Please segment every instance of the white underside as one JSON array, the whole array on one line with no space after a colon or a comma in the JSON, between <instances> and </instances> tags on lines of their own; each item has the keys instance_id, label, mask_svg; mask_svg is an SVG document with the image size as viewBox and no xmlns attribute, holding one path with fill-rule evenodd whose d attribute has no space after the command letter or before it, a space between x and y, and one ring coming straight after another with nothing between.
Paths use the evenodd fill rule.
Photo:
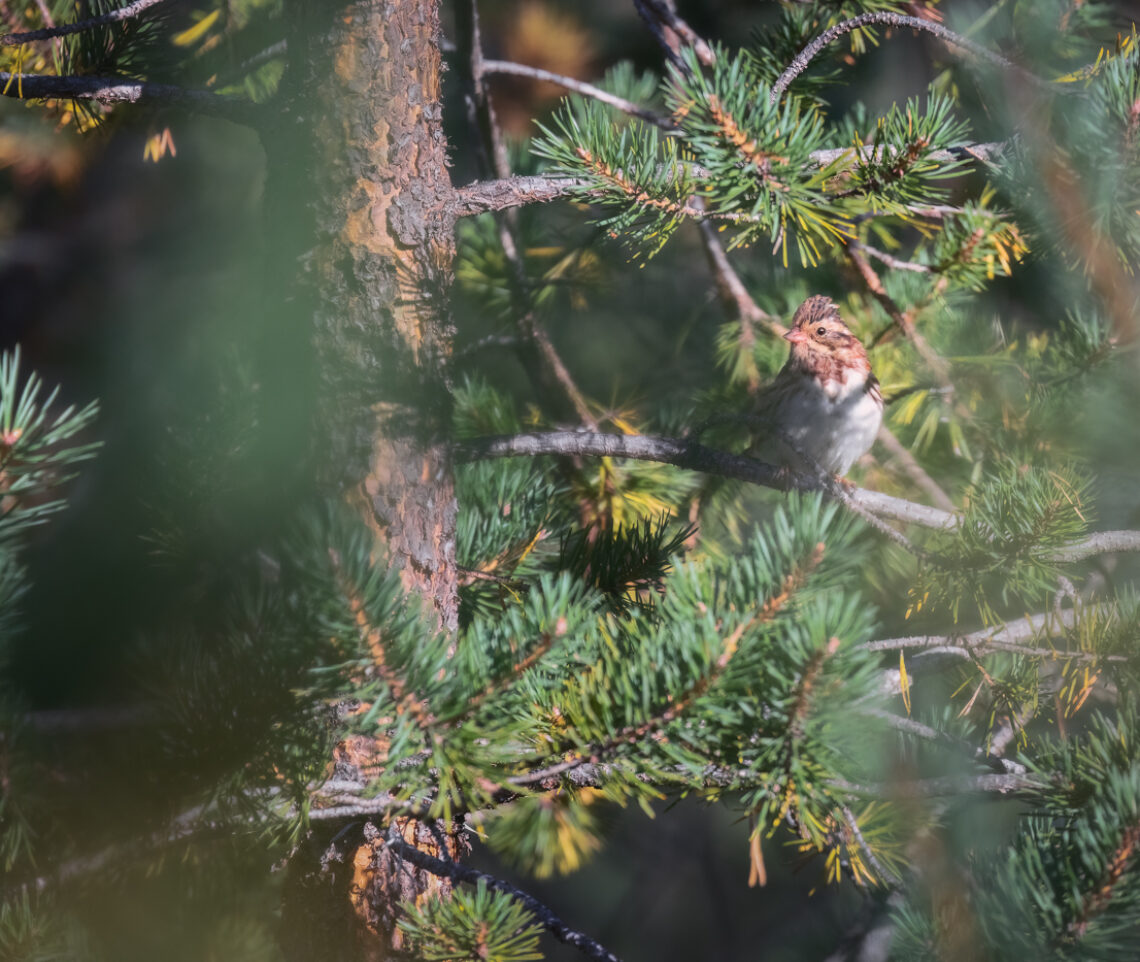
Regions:
<instances>
[{"instance_id":1,"label":"white underside","mask_svg":"<svg viewBox=\"0 0 1140 962\"><path fill-rule=\"evenodd\" d=\"M850 371L844 382L829 381L825 387L812 377L797 375L795 384L774 384L771 399L773 405L763 412L763 420L756 425L756 436L761 439L753 451L756 458L809 473L822 469L840 476L845 475L858 458L871 448L883 418L881 405L866 389L866 375ZM770 422L769 430L765 431L765 421Z\"/></svg>"}]
</instances>

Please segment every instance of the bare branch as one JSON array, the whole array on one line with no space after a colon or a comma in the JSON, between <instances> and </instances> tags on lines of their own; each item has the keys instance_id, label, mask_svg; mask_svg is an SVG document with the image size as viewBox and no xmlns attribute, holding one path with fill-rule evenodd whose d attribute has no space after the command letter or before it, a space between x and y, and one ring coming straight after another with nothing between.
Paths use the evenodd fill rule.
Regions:
<instances>
[{"instance_id":1,"label":"bare branch","mask_svg":"<svg viewBox=\"0 0 1140 962\"><path fill-rule=\"evenodd\" d=\"M557 431L471 439L458 444L454 451L459 462L518 456L535 457L546 455L614 457L665 463L690 470L732 478L778 490L822 491L832 497L835 493L820 480L747 457L717 450L687 439L568 431ZM853 488L847 493L853 503L879 517L951 532L960 522L954 513L863 488ZM1111 531L1097 533L1041 555L1042 560L1057 563L1069 563L1104 553L1123 551L1140 551L1140 531Z\"/></svg>"},{"instance_id":2,"label":"bare branch","mask_svg":"<svg viewBox=\"0 0 1140 962\"><path fill-rule=\"evenodd\" d=\"M1044 613L1028 616L999 627L983 629L966 635L927 636L911 636L877 640L863 643L858 648L869 651L897 651L912 650L951 655L971 659L977 656L1003 652L1071 661L1098 661L1123 662L1127 660L1124 656L1032 646L1025 643L1038 638L1060 635L1073 628L1076 623L1076 613L1070 608L1060 614Z\"/></svg>"},{"instance_id":3,"label":"bare branch","mask_svg":"<svg viewBox=\"0 0 1140 962\"><path fill-rule=\"evenodd\" d=\"M526 77L555 84L580 95L593 99L636 117L665 130L675 130L675 125L672 119L620 97L591 84L566 76L554 73L541 68L499 60L482 60L482 75L493 74Z\"/></svg>"},{"instance_id":4,"label":"bare branch","mask_svg":"<svg viewBox=\"0 0 1140 962\"><path fill-rule=\"evenodd\" d=\"M886 290L878 275L861 252L861 245L853 242L846 245L846 254L864 282L868 290L889 315L896 326L912 344L941 385L953 392L953 385L949 377L949 364L928 343L915 327L913 319L908 313L903 311Z\"/></svg>"},{"instance_id":5,"label":"bare branch","mask_svg":"<svg viewBox=\"0 0 1140 962\"><path fill-rule=\"evenodd\" d=\"M579 950L588 958L603 962L621 962L619 957L592 938L570 927L548 907L533 896L496 877L452 861L445 861L428 854L408 843L401 837L398 825L392 824L386 838L387 848L400 858L432 874L459 882L474 884L481 882L489 889L507 894L531 913L558 940Z\"/></svg>"},{"instance_id":6,"label":"bare branch","mask_svg":"<svg viewBox=\"0 0 1140 962\"><path fill-rule=\"evenodd\" d=\"M1035 86L1054 91L1060 89L1047 81L1041 79L1001 56L938 23L920 18L889 12L880 11L865 13L835 25L822 33L802 50L780 76L771 89L770 102L775 104L793 80L801 74L820 51L834 40L863 26L877 24L899 27L906 27L931 33L962 51L975 60L981 60L1017 74Z\"/></svg>"},{"instance_id":7,"label":"bare branch","mask_svg":"<svg viewBox=\"0 0 1140 962\"><path fill-rule=\"evenodd\" d=\"M1006 794L1037 790L1049 784L1049 778L1028 774L1006 773L994 773L969 776L947 776L906 782L890 783L872 788L874 793L883 797L908 798L941 797L991 793Z\"/></svg>"},{"instance_id":8,"label":"bare branch","mask_svg":"<svg viewBox=\"0 0 1140 962\"><path fill-rule=\"evenodd\" d=\"M488 349L497 347L515 349L519 342L519 337L515 335L488 335L456 351L453 356L457 359Z\"/></svg>"},{"instance_id":9,"label":"bare branch","mask_svg":"<svg viewBox=\"0 0 1140 962\"><path fill-rule=\"evenodd\" d=\"M860 249L885 265L894 269L922 273L932 273L932 268L926 265L900 259L878 249L865 244L859 244Z\"/></svg>"},{"instance_id":10,"label":"bare branch","mask_svg":"<svg viewBox=\"0 0 1140 962\"><path fill-rule=\"evenodd\" d=\"M573 191L590 184L585 178L539 176L519 176L478 182L456 189L453 209L456 216L469 216L560 199L571 195Z\"/></svg>"},{"instance_id":11,"label":"bare branch","mask_svg":"<svg viewBox=\"0 0 1140 962\"><path fill-rule=\"evenodd\" d=\"M755 324L763 327L767 333L775 337L781 337L788 331L778 318L762 310L750 294L732 265L717 235L716 230L710 222L701 220L699 226L703 246L715 276L718 291L728 310L741 320L743 328L753 337L752 329ZM742 339L746 336L742 329Z\"/></svg>"},{"instance_id":12,"label":"bare branch","mask_svg":"<svg viewBox=\"0 0 1140 962\"><path fill-rule=\"evenodd\" d=\"M961 161L976 161L988 163L994 160L1009 147L1008 142L999 141L958 145L931 151L925 155L928 159L943 163L949 163ZM882 144L877 147L868 146L861 149L858 154L853 147L819 149L809 154L812 164L823 167L849 157L852 163L861 158L863 162L880 162L883 158L896 155L900 149L897 145ZM961 213L961 208L921 208L925 210L943 209Z\"/></svg>"},{"instance_id":13,"label":"bare branch","mask_svg":"<svg viewBox=\"0 0 1140 962\"><path fill-rule=\"evenodd\" d=\"M627 458L665 463L692 470L728 477L779 490L823 491L826 486L818 479L750 458L717 450L689 440L641 435L627 435L566 431L558 431L473 439L457 444L455 454L460 462L512 456L573 455ZM871 490L855 488L848 494L854 503L880 517L909 522L932 528L953 528L957 519L950 513Z\"/></svg>"},{"instance_id":14,"label":"bare branch","mask_svg":"<svg viewBox=\"0 0 1140 962\"><path fill-rule=\"evenodd\" d=\"M217 114L239 122L249 122L253 105L250 101L219 95L206 90L189 89L174 85L134 81L113 77L65 76L26 74L16 74L0 71L0 93L10 98L31 100L48 99L92 100L103 104L126 103L149 103L183 107L196 111Z\"/></svg>"},{"instance_id":15,"label":"bare branch","mask_svg":"<svg viewBox=\"0 0 1140 962\"><path fill-rule=\"evenodd\" d=\"M168 0L136 0L134 2L105 14L68 24L31 31L0 36L0 45L8 46L69 35L133 18Z\"/></svg>"},{"instance_id":16,"label":"bare branch","mask_svg":"<svg viewBox=\"0 0 1140 962\"><path fill-rule=\"evenodd\" d=\"M1053 551L1048 555L1048 560L1060 563L1071 563L1102 554L1140 551L1140 531L1119 530L1093 533L1085 538Z\"/></svg>"},{"instance_id":17,"label":"bare branch","mask_svg":"<svg viewBox=\"0 0 1140 962\"><path fill-rule=\"evenodd\" d=\"M902 444L884 423L878 432L877 439L901 465L904 471L934 502L936 506L946 511L952 512L956 509L953 501L925 470L906 446Z\"/></svg>"},{"instance_id":18,"label":"bare branch","mask_svg":"<svg viewBox=\"0 0 1140 962\"><path fill-rule=\"evenodd\" d=\"M374 815L397 813L422 818L428 815L429 805L419 803L411 799L400 799L387 792L369 797L361 797L348 790L339 794L314 796L314 800L320 800L324 807L311 807L306 814L308 821L322 821L368 817ZM359 786L355 791L362 792L365 786Z\"/></svg>"},{"instance_id":19,"label":"bare branch","mask_svg":"<svg viewBox=\"0 0 1140 962\"><path fill-rule=\"evenodd\" d=\"M961 751L965 751L981 762L1001 772L1012 774L1025 774L1026 770L1024 765L989 752L980 746L975 746L946 732L940 731L910 718L905 718L881 709L865 709L862 714L882 720L895 730Z\"/></svg>"}]
</instances>

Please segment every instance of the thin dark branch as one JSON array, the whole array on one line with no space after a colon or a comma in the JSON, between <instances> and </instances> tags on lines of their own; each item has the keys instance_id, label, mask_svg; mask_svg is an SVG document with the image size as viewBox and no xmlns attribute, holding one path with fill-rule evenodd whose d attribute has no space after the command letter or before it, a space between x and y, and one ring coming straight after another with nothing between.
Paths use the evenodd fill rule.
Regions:
<instances>
[{"instance_id":1,"label":"thin dark branch","mask_svg":"<svg viewBox=\"0 0 1140 962\"><path fill-rule=\"evenodd\" d=\"M805 47L793 60L773 85L770 95L770 103L776 103L792 81L801 74L821 51L834 40L863 26L877 24L899 27L907 27L928 32L964 51L973 59L982 60L1023 77L1035 86L1055 91L1059 89L1056 85L1037 77L1005 58L938 23L920 18L889 12L880 11L865 13L837 24L822 33Z\"/></svg>"},{"instance_id":2,"label":"thin dark branch","mask_svg":"<svg viewBox=\"0 0 1140 962\"><path fill-rule=\"evenodd\" d=\"M529 911L558 940L579 950L588 958L603 962L621 962L619 957L592 938L570 927L546 905L528 893L495 877L452 861L445 861L430 855L407 843L400 835L398 825L393 824L388 833L386 843L389 850L402 859L434 875L469 884L483 882L488 889L505 893Z\"/></svg>"},{"instance_id":3,"label":"thin dark branch","mask_svg":"<svg viewBox=\"0 0 1140 962\"><path fill-rule=\"evenodd\" d=\"M761 326L770 337L781 337L788 331L778 318L762 310L751 295L733 266L721 242L717 229L708 220L700 220L697 225L705 252L714 276L719 297L730 319L737 318L740 324L739 351L748 358L747 385L750 395L759 389L761 379L754 357L757 326ZM688 519L692 526L692 532L686 542L686 547L691 548L696 544L700 534L702 505L718 483L710 477L690 497L687 509Z\"/></svg>"},{"instance_id":4,"label":"thin dark branch","mask_svg":"<svg viewBox=\"0 0 1140 962\"><path fill-rule=\"evenodd\" d=\"M36 0L36 5L41 14L41 18L46 29L54 30L57 26L48 7L46 0ZM58 62L61 53L61 42L59 38L55 36L52 43L53 49Z\"/></svg>"},{"instance_id":5,"label":"thin dark branch","mask_svg":"<svg viewBox=\"0 0 1140 962\"><path fill-rule=\"evenodd\" d=\"M517 347L520 339L517 335L488 335L454 352L454 358L458 359L487 349L499 347L513 349Z\"/></svg>"},{"instance_id":6,"label":"thin dark branch","mask_svg":"<svg viewBox=\"0 0 1140 962\"><path fill-rule=\"evenodd\" d=\"M520 248L516 221L510 211L495 213L499 239L509 270L509 290L516 325L521 335L517 348L522 365L532 379L540 395L546 395L558 408L557 415L575 416L579 423L592 430L599 428L582 393L537 314ZM509 176L508 154L499 127L490 95L484 80L489 63L502 63L483 60L478 12L475 0L470 0L457 7L458 45L468 69L470 118L481 139L488 167L499 178Z\"/></svg>"},{"instance_id":7,"label":"thin dark branch","mask_svg":"<svg viewBox=\"0 0 1140 962\"><path fill-rule=\"evenodd\" d=\"M501 60L482 60L482 75L492 74L518 76L552 83L585 97L593 99L636 117L665 130L675 130L675 125L672 119L588 83L566 76L554 73L541 68Z\"/></svg>"},{"instance_id":8,"label":"thin dark branch","mask_svg":"<svg viewBox=\"0 0 1140 962\"><path fill-rule=\"evenodd\" d=\"M464 89L464 99L468 123L477 136L477 159L482 175L503 178L510 177L509 160L488 90L483 78L484 64L478 6L477 0L460 0L455 6L456 50L460 79Z\"/></svg>"},{"instance_id":9,"label":"thin dark branch","mask_svg":"<svg viewBox=\"0 0 1140 962\"><path fill-rule=\"evenodd\" d=\"M8 34L0 37L0 45L18 45L29 42L66 36L133 18L168 0L135 0L135 2L101 15L72 23L25 32Z\"/></svg>"},{"instance_id":10,"label":"thin dark branch","mask_svg":"<svg viewBox=\"0 0 1140 962\"><path fill-rule=\"evenodd\" d=\"M14 74L0 71L0 93L10 98L30 100L57 99L92 100L103 104L126 103L147 103L181 107L222 116L240 123L249 123L254 105L250 101L218 95L207 90L189 89L174 85L135 81L114 77L68 76L25 74Z\"/></svg>"},{"instance_id":11,"label":"thin dark branch","mask_svg":"<svg viewBox=\"0 0 1140 962\"><path fill-rule=\"evenodd\" d=\"M288 41L283 39L270 45L239 64L239 70L245 71L250 70L272 60L286 55L288 51Z\"/></svg>"},{"instance_id":12,"label":"thin dark branch","mask_svg":"<svg viewBox=\"0 0 1140 962\"><path fill-rule=\"evenodd\" d=\"M120 706L106 708L41 710L29 713L23 720L29 729L41 735L75 734L88 735L95 733L151 726L157 722L156 713L144 706Z\"/></svg>"},{"instance_id":13,"label":"thin dark branch","mask_svg":"<svg viewBox=\"0 0 1140 962\"><path fill-rule=\"evenodd\" d=\"M679 55L682 48L689 47L694 50L700 63L710 67L715 61L715 52L678 14L674 0L634 0L635 7L670 60L677 66L683 66L683 62Z\"/></svg>"}]
</instances>

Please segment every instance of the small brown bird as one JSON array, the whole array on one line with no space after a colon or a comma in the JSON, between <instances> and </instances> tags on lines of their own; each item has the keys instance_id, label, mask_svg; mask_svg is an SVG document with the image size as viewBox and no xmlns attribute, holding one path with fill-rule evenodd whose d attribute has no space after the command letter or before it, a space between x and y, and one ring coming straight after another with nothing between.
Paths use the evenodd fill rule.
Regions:
<instances>
[{"instance_id":1,"label":"small brown bird","mask_svg":"<svg viewBox=\"0 0 1140 962\"><path fill-rule=\"evenodd\" d=\"M792 344L789 358L773 382L758 395L752 416L756 426L752 453L757 458L810 474L822 469L841 476L872 446L882 421L883 399L865 348L844 323L835 304L826 296L811 296L798 308L785 338Z\"/></svg>"}]
</instances>

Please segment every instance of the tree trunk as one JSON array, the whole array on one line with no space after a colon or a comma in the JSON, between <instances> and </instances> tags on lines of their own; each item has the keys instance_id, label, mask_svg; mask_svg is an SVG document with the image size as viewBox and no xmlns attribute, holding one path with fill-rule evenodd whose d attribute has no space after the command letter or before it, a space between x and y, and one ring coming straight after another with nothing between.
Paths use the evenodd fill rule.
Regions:
<instances>
[{"instance_id":1,"label":"tree trunk","mask_svg":"<svg viewBox=\"0 0 1140 962\"><path fill-rule=\"evenodd\" d=\"M266 133L269 173L270 231L295 247L275 254L282 287L297 287L289 312L311 340L316 408L317 469L325 486L341 487L375 531L389 564L401 570L405 586L430 602L443 629L454 630L457 622L457 581L454 559L455 499L446 445L451 407L447 370L452 334L447 305L455 247L445 140L441 126L438 0L297 4L289 14L289 69L283 84L283 112L277 128Z\"/></svg>"},{"instance_id":2,"label":"tree trunk","mask_svg":"<svg viewBox=\"0 0 1140 962\"><path fill-rule=\"evenodd\" d=\"M283 316L309 339L311 400L315 411L316 469L323 487L341 491L376 534L377 561L399 569L408 592L426 599L440 628L453 632L457 625L457 576L454 557L456 505L447 440L451 409L447 367L452 337L447 302L454 255L452 196L441 123L438 0L361 1L353 3L294 3L289 11L289 67L283 83L283 116L266 134L270 243L294 241L294 249L271 253L282 273L274 284L292 292ZM375 831L339 833L335 825L326 837L316 828L307 849L294 858L286 891L285 950L294 959L382 957L399 941L392 905L396 899L440 890L435 877L414 878L415 871L387 856ZM337 750L339 766L382 763L383 741L360 739ZM404 825L405 839L420 838L416 825Z\"/></svg>"}]
</instances>

